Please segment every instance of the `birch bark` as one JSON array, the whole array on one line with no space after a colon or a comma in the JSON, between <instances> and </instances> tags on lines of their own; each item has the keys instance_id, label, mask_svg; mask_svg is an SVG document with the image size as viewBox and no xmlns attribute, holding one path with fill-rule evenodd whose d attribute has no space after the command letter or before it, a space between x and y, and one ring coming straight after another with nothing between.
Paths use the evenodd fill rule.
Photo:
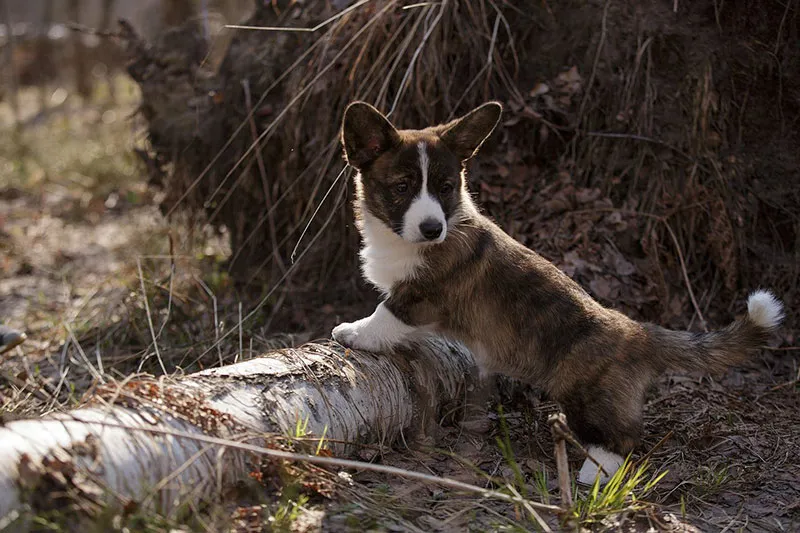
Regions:
<instances>
[{"instance_id":1,"label":"birch bark","mask_svg":"<svg viewBox=\"0 0 800 533\"><path fill-rule=\"evenodd\" d=\"M270 433L291 434L299 420L308 421L307 430L320 437L323 433L334 442L329 446L336 455L348 454L360 443L391 445L401 439L407 443L428 433L438 421L438 413L460 406L477 376L471 354L459 344L435 338L387 356L348 351L335 344L309 344L293 349L282 349L251 360L182 377L138 378L100 388L79 409L38 419L14 421L0 428L0 527L13 520L21 504L34 498L47 498L52 490L42 473L55 471L73 479L90 480L107 494L117 495L120 502L132 500L142 505L153 505L168 515L185 502L209 497L248 473L248 458L243 452L172 434L203 435L243 441Z\"/></svg>"}]
</instances>

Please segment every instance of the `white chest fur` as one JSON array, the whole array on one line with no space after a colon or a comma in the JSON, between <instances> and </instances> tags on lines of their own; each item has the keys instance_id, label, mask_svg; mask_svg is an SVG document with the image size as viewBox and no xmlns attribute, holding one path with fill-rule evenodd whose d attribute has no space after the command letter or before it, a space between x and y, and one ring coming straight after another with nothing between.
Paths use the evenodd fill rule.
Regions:
<instances>
[{"instance_id":1,"label":"white chest fur","mask_svg":"<svg viewBox=\"0 0 800 533\"><path fill-rule=\"evenodd\" d=\"M411 243L403 239L395 233L381 221L362 208L361 230L363 241L363 246L360 253L363 273L366 279L386 294L390 293L392 286L401 281L413 278L424 262L419 252L419 245Z\"/></svg>"}]
</instances>

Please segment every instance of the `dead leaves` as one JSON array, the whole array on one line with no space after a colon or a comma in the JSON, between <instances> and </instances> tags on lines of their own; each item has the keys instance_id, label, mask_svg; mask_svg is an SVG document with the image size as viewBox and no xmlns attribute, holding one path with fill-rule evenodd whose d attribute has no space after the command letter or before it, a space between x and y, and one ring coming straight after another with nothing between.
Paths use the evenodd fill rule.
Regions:
<instances>
[{"instance_id":1,"label":"dead leaves","mask_svg":"<svg viewBox=\"0 0 800 533\"><path fill-rule=\"evenodd\" d=\"M565 125L568 130L575 124L580 97L583 93L584 83L576 65L558 74L553 80L537 82L528 93L526 99L522 102L511 100L508 104L512 112L504 122L506 127L515 125L526 119L540 124L538 132L539 143L546 142L556 124Z\"/></svg>"},{"instance_id":2,"label":"dead leaves","mask_svg":"<svg viewBox=\"0 0 800 533\"><path fill-rule=\"evenodd\" d=\"M565 169L558 173L557 178L548 182L539 175L538 169L534 168L526 176L521 172L517 176L513 170L520 164L512 152L494 167L494 172L483 172L490 177L479 184L479 200L510 235L548 258L604 304L644 317L654 318L654 312L658 305L656 277L651 274L652 267L636 235L641 232L640 226L645 223L628 209L617 209L600 188L581 186L574 181L570 172Z\"/></svg>"},{"instance_id":3,"label":"dead leaves","mask_svg":"<svg viewBox=\"0 0 800 533\"><path fill-rule=\"evenodd\" d=\"M103 466L97 436L90 434L83 440L75 441L70 447L54 449L40 459L36 459L25 453L20 456L16 481L25 500L36 514L56 512L64 519L69 516L79 519L96 519L106 509L109 499L116 499L125 514L133 512L138 506L136 502L123 500L111 492L102 482Z\"/></svg>"},{"instance_id":4,"label":"dead leaves","mask_svg":"<svg viewBox=\"0 0 800 533\"><path fill-rule=\"evenodd\" d=\"M99 386L94 390L87 392L85 396L90 403L114 403L136 410L138 415L155 424L162 415L178 416L212 436L222 436L238 427L232 416L214 409L207 404L202 394L183 388L179 385L170 385L161 381L147 378L142 378L121 383L111 382Z\"/></svg>"}]
</instances>

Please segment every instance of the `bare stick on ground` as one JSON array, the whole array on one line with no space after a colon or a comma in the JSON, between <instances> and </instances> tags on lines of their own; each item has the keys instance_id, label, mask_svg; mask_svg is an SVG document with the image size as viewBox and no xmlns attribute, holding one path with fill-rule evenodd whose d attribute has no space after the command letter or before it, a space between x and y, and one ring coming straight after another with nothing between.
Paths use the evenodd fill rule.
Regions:
<instances>
[{"instance_id":1,"label":"bare stick on ground","mask_svg":"<svg viewBox=\"0 0 800 533\"><path fill-rule=\"evenodd\" d=\"M561 505L564 510L569 510L573 504L570 482L571 484L566 444L566 440L559 426L566 426L566 416L562 413L558 413L550 416L548 420L550 425L555 445L555 454L557 466L559 487L561 498Z\"/></svg>"}]
</instances>

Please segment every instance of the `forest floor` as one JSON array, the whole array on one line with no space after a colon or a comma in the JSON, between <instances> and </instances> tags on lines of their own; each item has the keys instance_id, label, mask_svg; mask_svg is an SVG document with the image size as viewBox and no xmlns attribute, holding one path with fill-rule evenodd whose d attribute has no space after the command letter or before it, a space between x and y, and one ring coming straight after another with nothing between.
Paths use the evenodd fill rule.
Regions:
<instances>
[{"instance_id":1,"label":"forest floor","mask_svg":"<svg viewBox=\"0 0 800 533\"><path fill-rule=\"evenodd\" d=\"M241 300L222 268L226 252L224 239L201 231L179 238L163 218L132 149L144 141L130 117L135 112L135 88L121 80L116 103L66 106L15 131L6 119L0 151L0 175L6 182L0 189L0 322L27 331L28 342L4 355L0 365L0 412L5 419L34 416L76 406L97 373L121 377L137 371L188 371L255 355L274 346L299 343L321 332L290 336L277 334L268 317L247 326L244 347L223 345L218 353L200 359L198 347L208 344L225 324L236 323ZM795 531L800 529L800 393L797 352L789 349L765 352L717 379L699 375L665 376L654 385L645 408L645 440L632 459L648 458L648 478L664 471L666 475L643 497L645 504L635 508L630 499L604 508L582 488L577 500L596 504L583 512L584 525L595 529L642 531ZM169 523L170 528L199 530L384 531L525 531L538 529L523 509L365 470L353 474L354 483L325 498L303 496L286 486L248 495L247 502L224 502L224 519L187 518L186 524ZM361 458L486 486L509 485L536 501L558 501L552 438L546 420L556 407L519 386L494 410L491 435L476 443L453 428L445 428L436 449L363 450ZM153 519L144 530L168 527ZM159 347L158 362L152 349L154 337ZM572 465L582 462L575 454Z\"/></svg>"}]
</instances>

